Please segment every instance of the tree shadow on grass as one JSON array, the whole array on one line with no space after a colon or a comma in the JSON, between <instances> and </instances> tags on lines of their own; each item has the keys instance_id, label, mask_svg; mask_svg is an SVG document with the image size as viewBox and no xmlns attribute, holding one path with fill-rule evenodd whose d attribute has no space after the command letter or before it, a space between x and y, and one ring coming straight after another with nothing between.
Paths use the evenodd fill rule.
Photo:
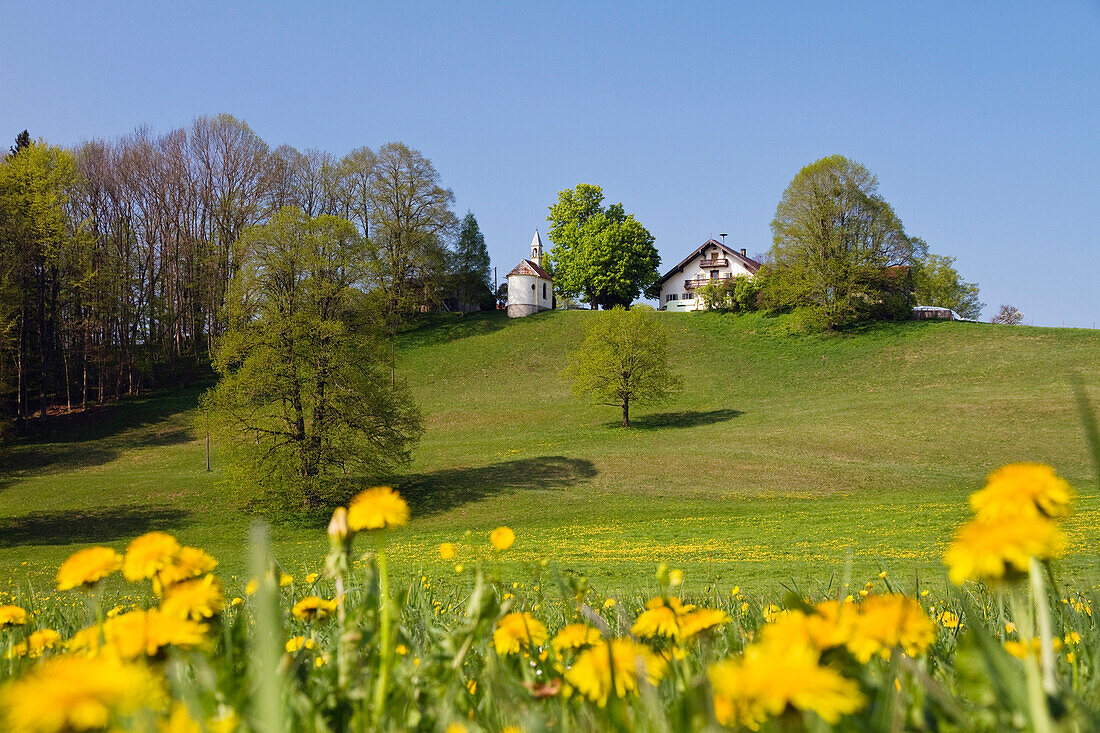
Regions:
<instances>
[{"instance_id":1,"label":"tree shadow on grass","mask_svg":"<svg viewBox=\"0 0 1100 733\"><path fill-rule=\"evenodd\" d=\"M188 511L167 507L135 505L127 505L90 510L69 510L36 512L21 516L0 518L0 547L13 547L25 545L62 545L80 543L103 543L130 538L152 530L169 530L183 525L190 515Z\"/></svg>"},{"instance_id":2,"label":"tree shadow on grass","mask_svg":"<svg viewBox=\"0 0 1100 733\"><path fill-rule=\"evenodd\" d=\"M686 428L710 425L731 420L744 415L743 411L732 409L718 409L707 411L698 411L694 410L651 414L641 416L631 420L631 429L652 430L671 428ZM621 427L621 422L607 423L608 427Z\"/></svg>"},{"instance_id":3,"label":"tree shadow on grass","mask_svg":"<svg viewBox=\"0 0 1100 733\"><path fill-rule=\"evenodd\" d=\"M394 485L407 500L414 516L426 516L439 513L507 491L528 490L553 490L575 485L593 478L599 473L590 460L557 456L545 456L536 458L520 459L476 467L448 469L427 473L405 475L394 481Z\"/></svg>"},{"instance_id":4,"label":"tree shadow on grass","mask_svg":"<svg viewBox=\"0 0 1100 733\"><path fill-rule=\"evenodd\" d=\"M553 490L578 484L597 476L597 470L591 461L560 456L546 456L501 462L484 466L457 468L392 477L387 483L395 488L409 504L412 517L419 518L439 513L507 491L528 490ZM241 508L244 513L264 517L276 523L310 527L326 527L334 507L347 503L357 492L381 482L372 479L343 479L328 490L320 506L305 508L289 505L287 499L276 491L267 491L244 502Z\"/></svg>"}]
</instances>

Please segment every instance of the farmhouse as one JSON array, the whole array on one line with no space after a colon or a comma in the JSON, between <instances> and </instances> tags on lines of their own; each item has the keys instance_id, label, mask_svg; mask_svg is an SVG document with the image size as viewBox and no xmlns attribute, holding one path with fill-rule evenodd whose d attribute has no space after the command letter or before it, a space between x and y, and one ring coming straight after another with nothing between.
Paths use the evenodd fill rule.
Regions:
<instances>
[{"instance_id":1,"label":"farmhouse","mask_svg":"<svg viewBox=\"0 0 1100 733\"><path fill-rule=\"evenodd\" d=\"M709 282L744 276L751 277L760 269L760 263L748 257L744 248L737 251L713 239L709 239L659 279L652 289L659 290L659 310L678 311L693 311L703 309L702 299L696 296L697 289Z\"/></svg>"},{"instance_id":2,"label":"farmhouse","mask_svg":"<svg viewBox=\"0 0 1100 733\"><path fill-rule=\"evenodd\" d=\"M515 318L526 316L555 307L552 276L542 266L543 246L537 229L531 242L531 259L524 259L507 275L507 303L506 312L508 317Z\"/></svg>"}]
</instances>

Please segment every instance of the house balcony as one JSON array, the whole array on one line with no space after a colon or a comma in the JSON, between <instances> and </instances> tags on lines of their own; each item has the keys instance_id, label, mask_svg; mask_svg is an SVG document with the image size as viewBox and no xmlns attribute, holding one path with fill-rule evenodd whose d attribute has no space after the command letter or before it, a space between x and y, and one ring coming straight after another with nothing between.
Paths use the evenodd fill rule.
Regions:
<instances>
[{"instance_id":1,"label":"house balcony","mask_svg":"<svg viewBox=\"0 0 1100 733\"><path fill-rule=\"evenodd\" d=\"M716 278L702 277L684 280L684 287L689 290L703 286L711 282L717 282L721 280L727 280L732 278L732 273L725 273Z\"/></svg>"},{"instance_id":2,"label":"house balcony","mask_svg":"<svg viewBox=\"0 0 1100 733\"><path fill-rule=\"evenodd\" d=\"M729 262L728 258L713 258L711 259L705 259L700 261L699 265L701 268L722 267L729 267Z\"/></svg>"}]
</instances>

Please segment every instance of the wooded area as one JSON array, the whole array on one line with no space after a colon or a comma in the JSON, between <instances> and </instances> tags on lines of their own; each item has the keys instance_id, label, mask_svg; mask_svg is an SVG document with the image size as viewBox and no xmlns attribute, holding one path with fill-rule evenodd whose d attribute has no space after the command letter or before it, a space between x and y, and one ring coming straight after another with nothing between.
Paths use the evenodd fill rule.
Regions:
<instances>
[{"instance_id":1,"label":"wooded area","mask_svg":"<svg viewBox=\"0 0 1100 733\"><path fill-rule=\"evenodd\" d=\"M213 344L225 327L223 308L227 288L238 266L234 245L248 227L263 224L285 207L294 206L310 217L328 215L351 221L368 242L369 281L384 299L385 327L393 332L404 315L426 309L491 302L487 253L472 215L464 223L463 245L478 252L454 251L460 222L451 209L453 197L428 158L400 143L388 143L376 151L362 146L341 157L314 148L301 152L287 145L272 148L242 121L228 115L197 118L190 126L159 135L143 128L115 140L90 140L70 150L22 134L0 164L0 389L5 407L21 422L58 408L71 409L157 386L180 385L209 374Z\"/></svg>"}]
</instances>

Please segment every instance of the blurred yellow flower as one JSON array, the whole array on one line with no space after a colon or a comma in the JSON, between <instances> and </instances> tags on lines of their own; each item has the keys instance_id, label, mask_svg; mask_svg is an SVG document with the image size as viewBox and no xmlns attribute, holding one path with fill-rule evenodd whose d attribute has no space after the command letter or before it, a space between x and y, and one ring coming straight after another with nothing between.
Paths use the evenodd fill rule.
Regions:
<instances>
[{"instance_id":1,"label":"blurred yellow flower","mask_svg":"<svg viewBox=\"0 0 1100 733\"><path fill-rule=\"evenodd\" d=\"M133 660L140 656L156 656L161 650L171 646L182 649L194 648L203 643L208 626L191 620L170 616L157 609L147 611L137 610L109 619L100 627L92 626L78 632L65 644L70 651L85 651L94 652L100 649L100 633L106 648L124 660Z\"/></svg>"},{"instance_id":2,"label":"blurred yellow flower","mask_svg":"<svg viewBox=\"0 0 1100 733\"><path fill-rule=\"evenodd\" d=\"M684 578L684 574L682 570L678 569L670 570L669 577L669 585L672 587L679 587L683 584Z\"/></svg>"},{"instance_id":3,"label":"blurred yellow flower","mask_svg":"<svg viewBox=\"0 0 1100 733\"><path fill-rule=\"evenodd\" d=\"M310 572L305 577L305 582L308 584L313 584L320 577L318 572Z\"/></svg>"},{"instance_id":4,"label":"blurred yellow flower","mask_svg":"<svg viewBox=\"0 0 1100 733\"><path fill-rule=\"evenodd\" d=\"M639 615L631 629L633 635L644 638L664 637L677 640L681 638L681 617L693 611L695 607L689 604L683 604L679 598L674 596L668 598L656 597L647 602L647 610Z\"/></svg>"},{"instance_id":5,"label":"blurred yellow flower","mask_svg":"<svg viewBox=\"0 0 1100 733\"><path fill-rule=\"evenodd\" d=\"M290 653L294 653L302 649L311 650L316 649L316 644L312 639L301 636L296 636L289 639L284 646L286 652Z\"/></svg>"},{"instance_id":6,"label":"blurred yellow flower","mask_svg":"<svg viewBox=\"0 0 1100 733\"><path fill-rule=\"evenodd\" d=\"M0 714L4 730L22 733L52 733L105 729L120 716L128 716L145 709L158 710L164 702L163 683L144 666L120 661L117 657L106 655L92 657L79 655L55 657L33 668L25 676L0 688Z\"/></svg>"},{"instance_id":7,"label":"blurred yellow flower","mask_svg":"<svg viewBox=\"0 0 1100 733\"><path fill-rule=\"evenodd\" d=\"M960 528L944 557L949 569L949 579L958 586L967 580L981 580L987 582L1007 580L1027 572L1031 557L1044 560L1059 556L1064 548L1064 538L1054 522L1037 514L1031 514L993 521L975 519Z\"/></svg>"},{"instance_id":8,"label":"blurred yellow flower","mask_svg":"<svg viewBox=\"0 0 1100 733\"><path fill-rule=\"evenodd\" d=\"M493 637L494 647L498 655L505 655L518 653L523 647L528 649L542 645L546 640L548 635L546 627L530 613L524 612L514 612L506 615L497 622Z\"/></svg>"},{"instance_id":9,"label":"blurred yellow flower","mask_svg":"<svg viewBox=\"0 0 1100 733\"><path fill-rule=\"evenodd\" d=\"M565 651L584 648L600 641L601 635L597 629L582 623L577 623L562 627L551 641L551 645L560 657Z\"/></svg>"},{"instance_id":10,"label":"blurred yellow flower","mask_svg":"<svg viewBox=\"0 0 1100 733\"><path fill-rule=\"evenodd\" d=\"M755 730L768 719L780 716L787 710L812 711L828 723L836 724L842 716L859 710L866 704L857 682L845 678L835 669L819 664L819 651L807 646L791 645L779 651L760 643L748 645L741 658L718 662L707 670L714 693L714 711L718 722L731 727L742 725Z\"/></svg>"},{"instance_id":11,"label":"blurred yellow flower","mask_svg":"<svg viewBox=\"0 0 1100 733\"><path fill-rule=\"evenodd\" d=\"M208 574L202 578L193 579L180 582L170 587L161 608L166 615L197 620L210 618L221 613L226 606L220 581L213 575Z\"/></svg>"},{"instance_id":12,"label":"blurred yellow flower","mask_svg":"<svg viewBox=\"0 0 1100 733\"><path fill-rule=\"evenodd\" d=\"M439 554L441 559L446 560L452 559L455 555L455 548L453 544L449 542L444 542L439 545Z\"/></svg>"},{"instance_id":13,"label":"blurred yellow flower","mask_svg":"<svg viewBox=\"0 0 1100 733\"><path fill-rule=\"evenodd\" d=\"M381 486L367 489L359 493L349 504L347 512L347 523L351 530L377 530L402 526L406 524L409 518L409 507L403 498L390 487Z\"/></svg>"},{"instance_id":14,"label":"blurred yellow flower","mask_svg":"<svg viewBox=\"0 0 1100 733\"><path fill-rule=\"evenodd\" d=\"M960 619L956 613L949 611L943 611L938 615L937 619L946 629L957 629L960 624Z\"/></svg>"},{"instance_id":15,"label":"blurred yellow flower","mask_svg":"<svg viewBox=\"0 0 1100 733\"><path fill-rule=\"evenodd\" d=\"M123 557L111 547L91 547L73 553L61 565L56 576L57 590L63 591L78 587L90 586L121 568Z\"/></svg>"},{"instance_id":16,"label":"blurred yellow flower","mask_svg":"<svg viewBox=\"0 0 1100 733\"><path fill-rule=\"evenodd\" d=\"M20 657L27 656L33 658L40 657L44 651L55 648L61 640L61 636L57 631L50 629L42 629L31 633L27 639L14 645L9 653L8 657Z\"/></svg>"},{"instance_id":17,"label":"blurred yellow flower","mask_svg":"<svg viewBox=\"0 0 1100 733\"><path fill-rule=\"evenodd\" d=\"M128 581L135 582L153 577L160 570L175 562L179 555L181 548L177 540L167 533L155 531L140 536L131 541L127 548L123 566L123 574Z\"/></svg>"},{"instance_id":18,"label":"blurred yellow flower","mask_svg":"<svg viewBox=\"0 0 1100 733\"><path fill-rule=\"evenodd\" d=\"M160 569L156 574L156 578L161 587L166 587L179 582L204 575L213 571L218 564L217 560L200 548L185 546L179 549L179 553L172 563Z\"/></svg>"},{"instance_id":19,"label":"blurred yellow flower","mask_svg":"<svg viewBox=\"0 0 1100 733\"><path fill-rule=\"evenodd\" d=\"M515 534L508 526L501 526L493 530L490 534L490 541L494 548L499 551L504 551L510 548L513 544L515 540Z\"/></svg>"},{"instance_id":20,"label":"blurred yellow flower","mask_svg":"<svg viewBox=\"0 0 1100 733\"><path fill-rule=\"evenodd\" d=\"M316 596L307 596L296 603L292 609L292 615L296 618L306 621L319 620L323 620L329 617L335 613L337 606L336 600L329 600L320 598Z\"/></svg>"},{"instance_id":21,"label":"blurred yellow flower","mask_svg":"<svg viewBox=\"0 0 1100 733\"><path fill-rule=\"evenodd\" d=\"M774 621L779 615L782 609L778 606L774 604L770 604L763 608L763 615L765 622L770 623Z\"/></svg>"},{"instance_id":22,"label":"blurred yellow flower","mask_svg":"<svg viewBox=\"0 0 1100 733\"><path fill-rule=\"evenodd\" d=\"M1033 463L1017 463L1004 466L990 474L984 488L971 494L970 505L979 518L987 520L999 520L1013 518L1026 514L1036 514L1051 518L1063 517L1070 513L1073 496L1073 491L1067 482L1056 474L1052 466Z\"/></svg>"},{"instance_id":23,"label":"blurred yellow flower","mask_svg":"<svg viewBox=\"0 0 1100 733\"><path fill-rule=\"evenodd\" d=\"M14 605L0 605L0 629L16 626L20 626L25 624L27 619L27 611L21 607Z\"/></svg>"},{"instance_id":24,"label":"blurred yellow flower","mask_svg":"<svg viewBox=\"0 0 1100 733\"><path fill-rule=\"evenodd\" d=\"M566 682L588 699L603 707L612 693L619 697L635 692L640 685L639 672L647 684L656 685L665 674L667 663L647 646L628 638L618 638L610 641L602 641L581 652L574 663L565 673Z\"/></svg>"},{"instance_id":25,"label":"blurred yellow flower","mask_svg":"<svg viewBox=\"0 0 1100 733\"><path fill-rule=\"evenodd\" d=\"M852 654L862 663L866 663L876 654L887 659L894 648L900 648L910 656L917 656L925 652L934 642L936 633L934 624L917 601L900 594L886 594L867 598L860 606L852 636L847 645Z\"/></svg>"},{"instance_id":26,"label":"blurred yellow flower","mask_svg":"<svg viewBox=\"0 0 1100 733\"><path fill-rule=\"evenodd\" d=\"M680 619L680 633L682 639L690 639L705 631L716 628L729 622L730 618L724 611L713 609L697 609L687 614Z\"/></svg>"},{"instance_id":27,"label":"blurred yellow flower","mask_svg":"<svg viewBox=\"0 0 1100 733\"><path fill-rule=\"evenodd\" d=\"M604 601L603 606L603 610L608 610L615 606L617 602L614 598L609 598Z\"/></svg>"}]
</instances>

